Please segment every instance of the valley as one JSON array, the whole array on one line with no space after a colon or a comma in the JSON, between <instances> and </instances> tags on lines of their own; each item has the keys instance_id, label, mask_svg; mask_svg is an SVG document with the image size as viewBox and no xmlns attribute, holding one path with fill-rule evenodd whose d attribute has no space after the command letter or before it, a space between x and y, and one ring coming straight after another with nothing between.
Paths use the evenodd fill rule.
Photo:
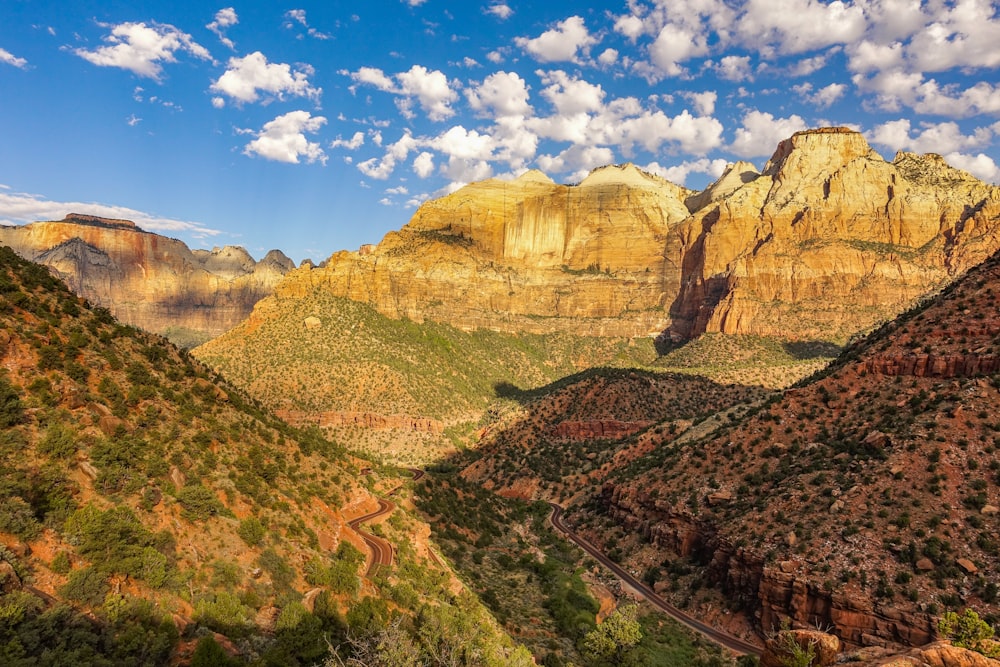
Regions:
<instances>
[{"instance_id":1,"label":"valley","mask_svg":"<svg viewBox=\"0 0 1000 667\"><path fill-rule=\"evenodd\" d=\"M453 665L729 665L766 664L781 631L822 630L865 665L945 638L938 625L946 613L974 611L991 627L1000 622L1000 416L1000 191L930 155L901 154L886 162L853 130L822 127L784 139L762 169L739 162L699 193L626 165L600 167L576 185L558 185L537 171L472 184L421 206L408 224L375 244L296 267L278 251L257 262L240 248L194 251L123 221L77 217L0 230L0 330L0 481L0 663L29 666L50 650L52 664Z\"/></svg>"}]
</instances>

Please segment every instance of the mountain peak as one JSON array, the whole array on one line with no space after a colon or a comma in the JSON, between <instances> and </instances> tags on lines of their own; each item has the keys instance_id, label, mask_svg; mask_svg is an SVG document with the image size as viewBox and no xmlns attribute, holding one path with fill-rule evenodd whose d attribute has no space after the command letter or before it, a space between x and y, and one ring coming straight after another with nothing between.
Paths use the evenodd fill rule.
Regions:
<instances>
[{"instance_id":1,"label":"mountain peak","mask_svg":"<svg viewBox=\"0 0 1000 667\"><path fill-rule=\"evenodd\" d=\"M538 169L531 169L518 176L514 181L519 183L536 182L550 184L555 182L551 178Z\"/></svg>"},{"instance_id":2,"label":"mountain peak","mask_svg":"<svg viewBox=\"0 0 1000 667\"><path fill-rule=\"evenodd\" d=\"M826 127L797 132L779 143L776 150L761 172L765 175L774 176L776 180L780 181L794 174L804 178L813 177L821 173L830 173L855 159L870 157L874 152L860 132L844 127Z\"/></svg>"}]
</instances>

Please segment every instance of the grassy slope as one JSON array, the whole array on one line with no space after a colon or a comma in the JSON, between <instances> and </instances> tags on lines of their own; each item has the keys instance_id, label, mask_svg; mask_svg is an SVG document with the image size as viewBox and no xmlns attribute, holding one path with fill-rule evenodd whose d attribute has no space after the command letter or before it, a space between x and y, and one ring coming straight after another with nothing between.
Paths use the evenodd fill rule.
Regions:
<instances>
[{"instance_id":1,"label":"grassy slope","mask_svg":"<svg viewBox=\"0 0 1000 667\"><path fill-rule=\"evenodd\" d=\"M378 586L362 585L360 542L345 526L347 504L353 516L374 505L371 477L358 477L360 462L315 433L297 431L270 416L163 339L117 324L106 311L92 310L42 269L0 248L0 541L0 662L6 665L37 665L43 651L54 664L164 664L192 651L196 640L212 631L247 663L308 665L327 656L330 641L343 646L344 658L364 648L346 640L376 641L394 609L403 612L403 638L415 656L443 650L476 650L487 664L517 662L514 647L474 598L456 591L447 571L412 550L401 550L397 568L379 575ZM398 508L394 540L413 544L422 524ZM473 637L458 634L461 625L445 622L458 614L481 627ZM204 639L197 650L207 656L219 647Z\"/></svg>"}]
</instances>

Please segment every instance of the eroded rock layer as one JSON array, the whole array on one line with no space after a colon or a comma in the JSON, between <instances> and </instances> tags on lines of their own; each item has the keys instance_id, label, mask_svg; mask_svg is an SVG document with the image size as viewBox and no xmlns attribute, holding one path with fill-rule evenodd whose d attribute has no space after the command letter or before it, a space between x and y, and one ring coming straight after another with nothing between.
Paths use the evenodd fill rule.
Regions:
<instances>
[{"instance_id":1,"label":"eroded rock layer","mask_svg":"<svg viewBox=\"0 0 1000 667\"><path fill-rule=\"evenodd\" d=\"M323 267L295 272L279 290L290 297L321 285L335 294L371 304L386 316L442 321L464 328L627 336L664 332L681 341L706 331L842 341L853 333L900 312L917 297L941 286L1000 247L1000 190L948 166L938 155L899 154L889 163L870 148L861 134L840 127L798 133L781 143L761 173L748 163L736 163L702 193L691 192L629 165L600 168L575 186L558 185L536 171L512 181L487 180L424 204L405 227L386 236L378 245L333 255Z\"/></svg>"},{"instance_id":2,"label":"eroded rock layer","mask_svg":"<svg viewBox=\"0 0 1000 667\"><path fill-rule=\"evenodd\" d=\"M247 317L256 302L273 291L273 286L295 265L282 252L272 250L258 263L242 248L229 246L212 250L190 250L183 242L144 231L131 222L70 213L63 221L39 222L17 227L0 226L0 241L26 259L46 265L75 292L95 305L108 308L119 320L154 332L167 334L182 331L202 340L217 336Z\"/></svg>"}]
</instances>

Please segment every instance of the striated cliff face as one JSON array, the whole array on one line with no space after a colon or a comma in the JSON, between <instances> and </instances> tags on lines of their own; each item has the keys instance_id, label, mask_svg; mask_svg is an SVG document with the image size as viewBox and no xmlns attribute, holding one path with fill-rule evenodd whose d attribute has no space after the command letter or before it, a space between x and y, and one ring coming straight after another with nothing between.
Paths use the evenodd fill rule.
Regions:
<instances>
[{"instance_id":1,"label":"striated cliff face","mask_svg":"<svg viewBox=\"0 0 1000 667\"><path fill-rule=\"evenodd\" d=\"M628 165L601 167L575 186L557 185L535 170L513 181L487 180L424 204L405 227L359 252L337 252L320 268L295 272L279 289L286 296L301 295L315 287L371 305L389 317L442 321L461 327L542 333L558 331L597 335L634 336L665 332L678 342L708 331L779 336L787 339L844 341L852 334L901 311L917 297L941 286L1000 247L1000 190L946 165L940 156L901 154L889 163L870 148L861 134L840 127L798 133L781 143L762 171L745 162L735 163L709 188L696 194Z\"/></svg>"},{"instance_id":2,"label":"striated cliff face","mask_svg":"<svg viewBox=\"0 0 1000 667\"><path fill-rule=\"evenodd\" d=\"M904 309L909 303L978 263L1000 247L1000 190L949 166L937 155L900 154L890 163L869 148L861 134L840 127L801 132L782 143L757 177L749 168L733 169L691 203L702 206L670 233L665 254L682 286L670 306L670 336L679 341L707 331L840 340Z\"/></svg>"},{"instance_id":3,"label":"striated cliff face","mask_svg":"<svg viewBox=\"0 0 1000 667\"><path fill-rule=\"evenodd\" d=\"M63 221L40 222L14 227L0 227L0 243L7 245L24 258L46 265L75 292L95 305L106 307L121 321L158 333L180 335L200 342L219 335L247 317L255 303L272 292L275 284L294 267L292 261L279 251L272 251L258 263L242 248L229 246L211 251L191 250L182 242L145 231L128 222L70 213Z\"/></svg>"},{"instance_id":4,"label":"striated cliff face","mask_svg":"<svg viewBox=\"0 0 1000 667\"><path fill-rule=\"evenodd\" d=\"M667 323L665 306L679 285L668 283L663 254L668 232L689 214L682 200L694 193L627 165L597 169L577 186L558 185L535 170L513 181L490 180L473 184L445 197L424 204L405 228L387 235L379 245L333 255L322 268L296 271L277 289L280 295L296 297L319 285L335 294L370 304L387 316L442 321L465 329L484 328L514 332L544 333L558 331L590 335L643 335L660 332Z\"/></svg>"}]
</instances>

